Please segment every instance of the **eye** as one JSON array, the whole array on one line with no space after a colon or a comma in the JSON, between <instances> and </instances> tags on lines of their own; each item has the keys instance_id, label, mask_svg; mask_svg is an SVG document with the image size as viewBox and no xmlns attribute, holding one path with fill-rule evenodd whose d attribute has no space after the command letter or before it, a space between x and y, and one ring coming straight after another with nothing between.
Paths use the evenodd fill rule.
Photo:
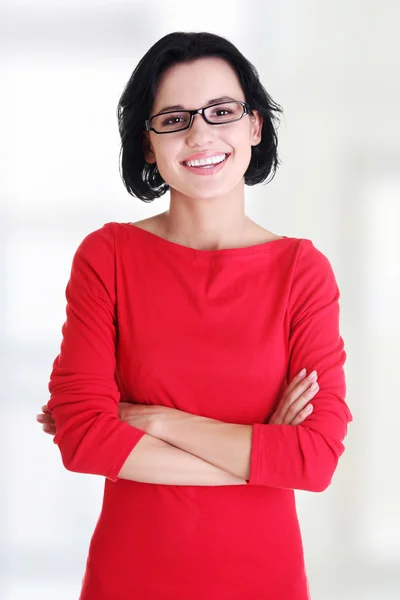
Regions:
<instances>
[{"instance_id":1,"label":"eye","mask_svg":"<svg viewBox=\"0 0 400 600\"><path fill-rule=\"evenodd\" d=\"M180 123L184 121L184 118L179 116L174 116L176 117L171 117L167 119L164 120L162 124L165 125L171 125Z\"/></svg>"},{"instance_id":2,"label":"eye","mask_svg":"<svg viewBox=\"0 0 400 600\"><path fill-rule=\"evenodd\" d=\"M215 112L216 116L225 116L229 114L233 114L231 113L233 112L228 109L225 108L221 109L217 109Z\"/></svg>"}]
</instances>

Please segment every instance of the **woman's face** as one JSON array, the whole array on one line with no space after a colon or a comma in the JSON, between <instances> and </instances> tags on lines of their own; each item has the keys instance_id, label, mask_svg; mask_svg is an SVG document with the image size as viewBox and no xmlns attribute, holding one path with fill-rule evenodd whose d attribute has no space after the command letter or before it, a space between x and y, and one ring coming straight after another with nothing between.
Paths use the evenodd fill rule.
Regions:
<instances>
[{"instance_id":1,"label":"woman's face","mask_svg":"<svg viewBox=\"0 0 400 600\"><path fill-rule=\"evenodd\" d=\"M214 125L206 123L201 115L195 115L191 128L181 131L159 135L152 131L144 133L149 142L145 144L145 157L148 163L156 163L161 176L170 187L173 195L174 190L188 197L202 199L219 197L230 193L239 186L244 187L244 176L251 158L251 147L261 142L262 118L256 110L249 115L244 115L241 120L230 123ZM246 101L245 97L236 73L229 63L219 58L208 57L172 66L164 73L159 82L151 116L164 111L165 107L180 105L185 109L190 110L201 108L213 103L209 100L227 97L233 100ZM190 169L184 163L192 157L221 155L226 153L227 157L218 168L208 169Z\"/></svg>"}]
</instances>

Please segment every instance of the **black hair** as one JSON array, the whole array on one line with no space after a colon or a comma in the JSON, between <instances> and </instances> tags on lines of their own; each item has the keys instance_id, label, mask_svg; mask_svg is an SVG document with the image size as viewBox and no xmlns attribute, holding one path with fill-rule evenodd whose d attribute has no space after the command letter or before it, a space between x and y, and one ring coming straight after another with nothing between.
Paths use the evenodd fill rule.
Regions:
<instances>
[{"instance_id":1,"label":"black hair","mask_svg":"<svg viewBox=\"0 0 400 600\"><path fill-rule=\"evenodd\" d=\"M261 142L251 150L251 159L245 174L245 184L252 185L263 182L269 176L271 181L280 162L277 151L278 142L275 125L278 120L277 113L283 113L281 106L274 102L261 83L256 69L230 41L217 35L205 32L174 32L163 37L152 46L138 63L125 87L118 104L117 113L119 131L121 138L120 161L120 171L123 182L128 192L146 202L150 202L156 198L161 196L169 189L169 185L163 180L155 164L150 164L145 161L143 147L144 138L143 133L145 120L149 118L153 104L159 79L163 72L172 65L205 57L217 57L225 60L234 68L239 78L246 100L250 105L250 109L259 111L263 118L262 137Z\"/></svg>"}]
</instances>

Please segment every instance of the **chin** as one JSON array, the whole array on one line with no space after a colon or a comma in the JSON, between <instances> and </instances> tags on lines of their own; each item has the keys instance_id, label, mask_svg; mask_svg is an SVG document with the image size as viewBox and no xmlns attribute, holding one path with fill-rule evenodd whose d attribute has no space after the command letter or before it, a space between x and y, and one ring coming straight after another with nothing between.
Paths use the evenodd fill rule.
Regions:
<instances>
[{"instance_id":1,"label":"chin","mask_svg":"<svg viewBox=\"0 0 400 600\"><path fill-rule=\"evenodd\" d=\"M209 200L220 197L228 195L233 192L237 185L237 184L230 185L225 182L225 184L215 185L210 185L190 186L183 188L177 189L175 188L178 193L190 198L194 200Z\"/></svg>"},{"instance_id":2,"label":"chin","mask_svg":"<svg viewBox=\"0 0 400 600\"><path fill-rule=\"evenodd\" d=\"M203 201L209 201L213 200L229 195L230 191L229 189L227 190L217 189L213 190L209 189L211 190L201 192L197 190L187 194L188 197L194 200Z\"/></svg>"}]
</instances>

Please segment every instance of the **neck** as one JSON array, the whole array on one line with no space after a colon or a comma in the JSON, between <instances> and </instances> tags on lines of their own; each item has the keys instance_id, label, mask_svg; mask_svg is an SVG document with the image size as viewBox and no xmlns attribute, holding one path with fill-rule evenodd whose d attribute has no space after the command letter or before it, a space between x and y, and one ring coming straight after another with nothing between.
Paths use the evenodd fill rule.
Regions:
<instances>
[{"instance_id":1,"label":"neck","mask_svg":"<svg viewBox=\"0 0 400 600\"><path fill-rule=\"evenodd\" d=\"M202 250L214 250L239 247L245 239L254 223L245 215L244 197L235 199L231 196L228 202L227 198L196 200L186 198L172 190L169 209L162 214L162 224L165 236L171 241L187 246Z\"/></svg>"}]
</instances>

